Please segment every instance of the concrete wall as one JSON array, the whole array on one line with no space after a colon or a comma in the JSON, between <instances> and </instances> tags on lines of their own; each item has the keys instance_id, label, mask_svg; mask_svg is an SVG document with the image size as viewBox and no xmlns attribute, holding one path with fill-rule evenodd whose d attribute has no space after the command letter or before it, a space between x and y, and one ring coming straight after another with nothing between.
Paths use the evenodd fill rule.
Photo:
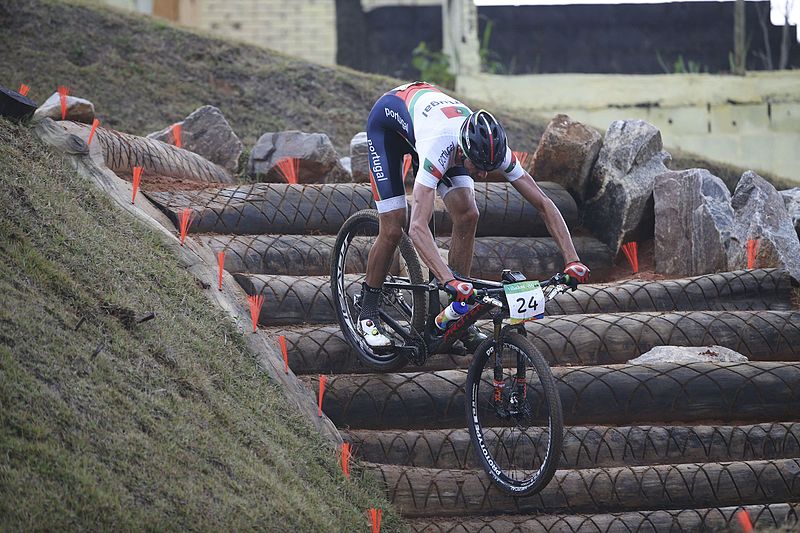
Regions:
<instances>
[{"instance_id":1,"label":"concrete wall","mask_svg":"<svg viewBox=\"0 0 800 533\"><path fill-rule=\"evenodd\" d=\"M104 0L108 4L138 11L143 13L164 16L187 26L205 29L221 36L240 40L262 46L311 61L329 65L336 64L337 42L336 0Z\"/></svg>"},{"instance_id":2,"label":"concrete wall","mask_svg":"<svg viewBox=\"0 0 800 533\"><path fill-rule=\"evenodd\" d=\"M192 19L195 26L229 37L235 38L323 64L336 64L336 13L334 0L195 0L195 13L181 12L181 21Z\"/></svg>"},{"instance_id":3,"label":"concrete wall","mask_svg":"<svg viewBox=\"0 0 800 533\"><path fill-rule=\"evenodd\" d=\"M457 88L459 93L491 105L502 105L523 109L548 119L557 113L566 113L575 119L605 131L613 120L636 118L645 120L660 128L666 148L678 148L718 161L775 174L800 185L800 71L748 73L745 77L710 75L619 75L565 74L510 76L475 75L457 77Z\"/></svg>"}]
</instances>

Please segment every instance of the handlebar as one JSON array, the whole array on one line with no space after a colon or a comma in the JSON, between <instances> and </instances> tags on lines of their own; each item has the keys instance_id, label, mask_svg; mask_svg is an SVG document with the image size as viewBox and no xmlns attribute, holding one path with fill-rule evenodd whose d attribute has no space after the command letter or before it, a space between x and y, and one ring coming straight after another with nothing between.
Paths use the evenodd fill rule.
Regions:
<instances>
[{"instance_id":1,"label":"handlebar","mask_svg":"<svg viewBox=\"0 0 800 533\"><path fill-rule=\"evenodd\" d=\"M455 276L455 279L471 283L477 282L483 285L492 285L488 287L484 286L473 290L473 295L467 299L467 303L472 304L479 302L501 308L505 305L503 299L498 299L504 294L504 283L496 282L488 282L481 280L476 280ZM550 291L546 295L548 301L569 289L575 290L578 285L578 281L564 273L558 273L547 280L539 283L542 288L563 286L562 290ZM444 291L444 285L441 283L437 283L437 288Z\"/></svg>"}]
</instances>

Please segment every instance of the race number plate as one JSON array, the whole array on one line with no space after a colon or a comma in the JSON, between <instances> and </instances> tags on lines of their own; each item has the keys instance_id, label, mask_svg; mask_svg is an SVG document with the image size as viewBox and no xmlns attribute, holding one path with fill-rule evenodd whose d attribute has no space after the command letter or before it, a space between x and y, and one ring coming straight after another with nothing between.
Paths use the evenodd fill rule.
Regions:
<instances>
[{"instance_id":1,"label":"race number plate","mask_svg":"<svg viewBox=\"0 0 800 533\"><path fill-rule=\"evenodd\" d=\"M505 294L510 308L510 313L511 323L518 323L527 320L542 318L544 314L545 303L545 299L543 291L538 281L526 281L517 283L504 285Z\"/></svg>"}]
</instances>

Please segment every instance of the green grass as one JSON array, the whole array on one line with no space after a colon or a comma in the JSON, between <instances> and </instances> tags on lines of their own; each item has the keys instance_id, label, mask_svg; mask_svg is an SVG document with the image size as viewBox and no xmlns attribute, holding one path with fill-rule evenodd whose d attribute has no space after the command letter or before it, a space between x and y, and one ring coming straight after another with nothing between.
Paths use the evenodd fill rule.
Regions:
<instances>
[{"instance_id":1,"label":"green grass","mask_svg":"<svg viewBox=\"0 0 800 533\"><path fill-rule=\"evenodd\" d=\"M230 320L209 301L161 242L159 236L120 210L23 127L0 119L0 326L0 529L11 531L40 530L218 529L223 530L353 531L366 529L365 508L388 505L374 496L382 492L364 480L346 481L339 470L335 451L284 398L280 388L262 374ZM384 526L390 531L401 528L398 516L389 512ZM157 318L137 325L136 320L152 312Z\"/></svg>"}]
</instances>

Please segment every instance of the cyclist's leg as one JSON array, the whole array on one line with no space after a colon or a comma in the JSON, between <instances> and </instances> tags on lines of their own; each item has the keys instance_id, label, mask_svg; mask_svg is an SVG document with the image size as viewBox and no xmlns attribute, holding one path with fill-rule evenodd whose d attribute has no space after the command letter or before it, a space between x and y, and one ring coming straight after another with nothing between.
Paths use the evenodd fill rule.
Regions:
<instances>
[{"instance_id":1,"label":"cyclist's leg","mask_svg":"<svg viewBox=\"0 0 800 533\"><path fill-rule=\"evenodd\" d=\"M374 106L368 121L367 132L370 167L370 178L374 197L379 215L379 233L369 253L366 276L362 297L362 308L359 318L360 329L366 341L372 346L378 348L391 346L391 341L385 334L379 320L378 310L383 282L391 266L393 255L401 239L406 217L406 207L405 192L402 175L403 157L409 148L408 142L403 138L398 130L399 124L386 109L390 109L395 113L407 112L402 101L391 95L384 95ZM409 117L406 124L410 124Z\"/></svg>"},{"instance_id":2,"label":"cyclist's leg","mask_svg":"<svg viewBox=\"0 0 800 533\"><path fill-rule=\"evenodd\" d=\"M452 235L448 257L448 262L454 270L465 277L470 275L474 249L475 236L479 215L474 194L474 183L471 177L465 176L458 176L451 178L453 183L452 188L440 184L437 189L441 195L453 223Z\"/></svg>"}]
</instances>

